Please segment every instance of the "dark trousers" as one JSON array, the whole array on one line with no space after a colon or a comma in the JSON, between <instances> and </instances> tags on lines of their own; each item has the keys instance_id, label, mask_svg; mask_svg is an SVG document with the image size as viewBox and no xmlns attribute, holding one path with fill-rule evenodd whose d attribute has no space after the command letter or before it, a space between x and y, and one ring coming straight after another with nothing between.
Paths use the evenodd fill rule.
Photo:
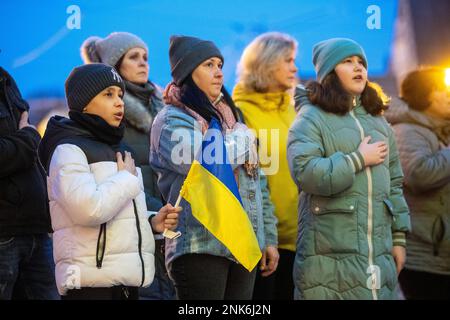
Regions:
<instances>
[{"instance_id":1,"label":"dark trousers","mask_svg":"<svg viewBox=\"0 0 450 320\"><path fill-rule=\"evenodd\" d=\"M406 299L411 300L450 300L450 275L442 275L405 269L400 273L399 278L400 286Z\"/></svg>"},{"instance_id":2,"label":"dark trousers","mask_svg":"<svg viewBox=\"0 0 450 320\"><path fill-rule=\"evenodd\" d=\"M243 266L223 257L216 256L205 254L186 254L174 260L170 267L169 274L174 283L178 299L183 300L250 300L252 296L252 292L255 278L256 268L251 272L248 272Z\"/></svg>"},{"instance_id":3,"label":"dark trousers","mask_svg":"<svg viewBox=\"0 0 450 320\"><path fill-rule=\"evenodd\" d=\"M276 271L267 277L262 277L259 269L257 272L253 296L253 300L293 300L294 288L293 277L292 273L295 256L295 252L283 249L279 249L280 258L279 259L279 263Z\"/></svg>"},{"instance_id":4,"label":"dark trousers","mask_svg":"<svg viewBox=\"0 0 450 320\"><path fill-rule=\"evenodd\" d=\"M117 286L106 288L85 288L68 290L67 294L65 296L61 296L61 300L138 300L139 296L137 287Z\"/></svg>"},{"instance_id":5,"label":"dark trousers","mask_svg":"<svg viewBox=\"0 0 450 320\"><path fill-rule=\"evenodd\" d=\"M0 237L0 300L20 299L21 300L59 300L59 296L57 291L54 273L55 269L52 252L52 241L47 234L40 234L38 235L32 235L5 237Z\"/></svg>"}]
</instances>

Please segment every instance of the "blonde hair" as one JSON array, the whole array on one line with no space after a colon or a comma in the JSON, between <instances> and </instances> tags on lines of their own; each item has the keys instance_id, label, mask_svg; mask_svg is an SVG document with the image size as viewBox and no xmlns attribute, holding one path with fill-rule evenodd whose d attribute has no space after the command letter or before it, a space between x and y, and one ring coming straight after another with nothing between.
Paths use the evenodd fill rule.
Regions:
<instances>
[{"instance_id":1,"label":"blonde hair","mask_svg":"<svg viewBox=\"0 0 450 320\"><path fill-rule=\"evenodd\" d=\"M370 88L371 86L377 93L384 105L389 105L389 104L391 101L391 97L385 93L382 87L382 86L375 82L370 81L369 80L367 84Z\"/></svg>"},{"instance_id":2,"label":"blonde hair","mask_svg":"<svg viewBox=\"0 0 450 320\"><path fill-rule=\"evenodd\" d=\"M273 76L274 69L279 59L285 57L293 51L297 49L297 41L292 37L286 34L277 32L269 32L256 37L244 50L237 68L238 82L242 84L244 88L250 91L261 92L266 92L270 84L274 81Z\"/></svg>"}]
</instances>

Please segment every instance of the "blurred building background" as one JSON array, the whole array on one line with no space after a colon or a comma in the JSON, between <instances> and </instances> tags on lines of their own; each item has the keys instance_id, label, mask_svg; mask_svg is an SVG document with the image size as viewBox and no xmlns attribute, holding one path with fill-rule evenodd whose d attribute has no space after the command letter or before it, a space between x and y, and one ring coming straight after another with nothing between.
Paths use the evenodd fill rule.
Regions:
<instances>
[{"instance_id":1,"label":"blurred building background","mask_svg":"<svg viewBox=\"0 0 450 320\"><path fill-rule=\"evenodd\" d=\"M398 0L398 11L395 24L394 39L392 46L392 51L388 69L385 75L378 77L372 79L380 84L389 95L394 96L398 94L400 83L408 72L422 66L428 66L432 65L444 68L450 68L450 1L446 0L435 0L431 1L415 0Z\"/></svg>"}]
</instances>

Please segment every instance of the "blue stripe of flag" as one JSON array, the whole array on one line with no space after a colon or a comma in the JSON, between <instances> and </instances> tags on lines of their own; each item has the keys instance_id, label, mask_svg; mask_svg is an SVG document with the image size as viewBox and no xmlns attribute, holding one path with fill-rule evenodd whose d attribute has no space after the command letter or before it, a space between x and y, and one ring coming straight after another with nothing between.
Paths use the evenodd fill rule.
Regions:
<instances>
[{"instance_id":1,"label":"blue stripe of flag","mask_svg":"<svg viewBox=\"0 0 450 320\"><path fill-rule=\"evenodd\" d=\"M226 150L223 135L221 135L221 143L222 153L221 155L215 152L214 156L213 163L205 163L202 158L200 162L202 166L221 181L233 194L240 202L242 205L242 202L231 164L230 164ZM203 156L205 148L210 144L215 143L216 136L212 134L208 131L212 129L221 131L220 125L214 117L210 122L209 128L206 133L202 142L202 149L201 151Z\"/></svg>"}]
</instances>

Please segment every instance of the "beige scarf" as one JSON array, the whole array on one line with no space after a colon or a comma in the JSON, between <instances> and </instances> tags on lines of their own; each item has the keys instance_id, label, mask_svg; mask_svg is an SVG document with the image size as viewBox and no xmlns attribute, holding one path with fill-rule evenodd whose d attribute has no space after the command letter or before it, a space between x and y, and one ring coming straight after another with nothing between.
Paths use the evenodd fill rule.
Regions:
<instances>
[{"instance_id":1,"label":"beige scarf","mask_svg":"<svg viewBox=\"0 0 450 320\"><path fill-rule=\"evenodd\" d=\"M202 116L193 110L186 106L181 102L181 92L179 87L173 82L172 82L167 85L163 95L164 102L168 105L173 105L180 108L184 110L200 123L202 130L203 135L207 131L209 124ZM214 108L219 112L222 117L222 122L221 124L224 131L227 132L235 127L236 121L231 109L225 101L222 95L213 103Z\"/></svg>"}]
</instances>

